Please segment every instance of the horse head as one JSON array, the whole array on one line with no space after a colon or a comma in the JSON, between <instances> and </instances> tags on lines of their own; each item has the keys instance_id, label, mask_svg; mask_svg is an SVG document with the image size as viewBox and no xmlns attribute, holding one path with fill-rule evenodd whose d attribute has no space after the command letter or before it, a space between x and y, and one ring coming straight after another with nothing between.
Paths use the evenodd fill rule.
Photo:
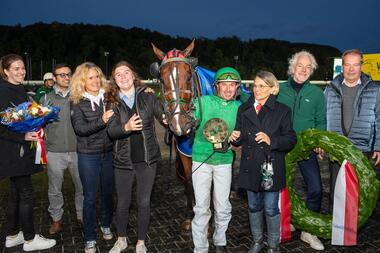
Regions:
<instances>
[{"instance_id":1,"label":"horse head","mask_svg":"<svg viewBox=\"0 0 380 253\"><path fill-rule=\"evenodd\" d=\"M170 128L173 133L178 136L186 135L190 133L196 124L194 116L194 101L197 91L198 80L195 73L194 68L197 59L189 57L193 50L194 46L194 39L189 46L184 50L171 49L167 54L163 52L152 43L153 50L156 56L161 60L161 64L155 63L151 64L151 74L160 79L160 83L161 93L163 97L165 114Z\"/></svg>"}]
</instances>

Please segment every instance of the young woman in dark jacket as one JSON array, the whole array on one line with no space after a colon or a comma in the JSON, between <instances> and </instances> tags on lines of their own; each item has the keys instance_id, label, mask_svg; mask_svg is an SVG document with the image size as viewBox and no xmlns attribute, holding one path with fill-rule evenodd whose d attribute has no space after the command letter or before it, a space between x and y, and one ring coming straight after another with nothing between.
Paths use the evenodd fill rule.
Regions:
<instances>
[{"instance_id":1,"label":"young woman in dark jacket","mask_svg":"<svg viewBox=\"0 0 380 253\"><path fill-rule=\"evenodd\" d=\"M235 130L230 138L231 141L236 141L242 145L242 152L239 177L240 187L247 189L250 222L251 230L255 243L248 253L259 253L263 247L263 216L265 212L268 235L269 252L279 252L280 232L280 217L278 205L279 191L286 186L285 171L285 154L292 149L296 142L296 135L292 127L290 108L276 101L275 95L279 92L279 84L273 73L262 71L256 75L254 82L253 91L254 95L245 103L240 107L238 112ZM272 162L273 168L273 175L267 178L267 187L264 188L262 184L263 178L261 167L266 160Z\"/></svg>"},{"instance_id":2,"label":"young woman in dark jacket","mask_svg":"<svg viewBox=\"0 0 380 253\"><path fill-rule=\"evenodd\" d=\"M57 242L52 239L46 239L35 233L34 229L33 214L34 203L33 196L33 188L31 180L31 175L42 171L41 165L35 165L35 150L30 149L30 141L38 141L37 132L28 132L24 134L12 132L5 125L0 125L0 178L10 178L10 193L8 199L8 205L6 209L7 217L6 239L5 248L13 247L24 243L23 250L27 251L47 249L53 247ZM1 58L0 63L0 111L3 111L9 107L13 107L29 100L22 84L24 80L26 72L22 57L18 55L10 54Z\"/></svg>"},{"instance_id":3,"label":"young woman in dark jacket","mask_svg":"<svg viewBox=\"0 0 380 253\"><path fill-rule=\"evenodd\" d=\"M114 115L109 122L108 133L114 142L113 157L113 164L115 168L115 182L118 199L116 217L117 220L116 225L118 235L118 239L110 252L113 253L118 253L127 248L126 233L129 217L129 209L131 202L132 187L135 177L137 182L138 222L138 241L136 245L136 253L144 253L148 250L145 245L145 240L148 229L150 217L150 198L156 173L157 162L160 158L160 152L155 132L154 119L163 120L163 111L156 98L154 93L143 91L147 88L142 85L138 76L129 63L122 61L113 67L110 86L112 90L107 95L106 103L112 103L114 110Z\"/></svg>"},{"instance_id":4,"label":"young woman in dark jacket","mask_svg":"<svg viewBox=\"0 0 380 253\"><path fill-rule=\"evenodd\" d=\"M110 225L112 220L113 202L114 171L112 165L112 143L107 134L107 125L110 118L113 114L113 110L107 110L103 100L105 92L109 89L104 76L100 68L91 62L85 62L77 67L72 79L70 96L71 104L71 119L77 138L78 168L83 188L84 199L83 210L83 217L86 243L85 252L90 253L96 252L96 225L97 221L96 216L96 200L98 191L100 187L102 201L101 216L101 229L104 240L109 240L113 237L110 229Z\"/></svg>"}]
</instances>

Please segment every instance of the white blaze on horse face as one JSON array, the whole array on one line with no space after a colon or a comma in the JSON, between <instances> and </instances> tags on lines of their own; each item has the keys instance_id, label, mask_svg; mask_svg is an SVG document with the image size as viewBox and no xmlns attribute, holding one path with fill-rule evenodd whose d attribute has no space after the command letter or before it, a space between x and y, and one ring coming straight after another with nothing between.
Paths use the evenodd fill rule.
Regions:
<instances>
[{"instance_id":1,"label":"white blaze on horse face","mask_svg":"<svg viewBox=\"0 0 380 253\"><path fill-rule=\"evenodd\" d=\"M176 101L175 106L174 115L172 121L172 126L173 126L175 131L177 134L181 134L182 130L181 131L180 120L180 106L179 102L180 102L175 91L176 89L175 85L178 84L177 70L176 68L173 68L170 77L170 83L173 97L173 101ZM179 88L179 87L177 88L178 90Z\"/></svg>"}]
</instances>

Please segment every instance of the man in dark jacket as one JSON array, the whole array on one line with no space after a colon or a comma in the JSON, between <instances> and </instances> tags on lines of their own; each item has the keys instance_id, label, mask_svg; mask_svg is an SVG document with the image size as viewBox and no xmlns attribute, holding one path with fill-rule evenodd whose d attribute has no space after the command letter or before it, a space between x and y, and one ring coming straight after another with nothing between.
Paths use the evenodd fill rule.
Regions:
<instances>
[{"instance_id":1,"label":"man in dark jacket","mask_svg":"<svg viewBox=\"0 0 380 253\"><path fill-rule=\"evenodd\" d=\"M71 175L75 189L75 203L77 219L81 224L83 217L83 191L78 170L78 163L76 149L76 138L71 121L70 112L69 91L69 87L71 79L71 70L67 64L57 64L54 70L54 80L56 83L52 91L41 98L41 102L60 107L59 120L48 124L46 127L46 138L45 142L47 151L47 162L48 170L47 170L49 186L48 190L49 206L48 210L52 219L52 223L49 229L49 234L57 234L61 229L64 211L63 209L64 201L62 191L62 185L64 178L64 172L67 168Z\"/></svg>"},{"instance_id":2,"label":"man in dark jacket","mask_svg":"<svg viewBox=\"0 0 380 253\"><path fill-rule=\"evenodd\" d=\"M372 160L378 179L380 178L380 134L380 85L372 80L368 75L362 73L363 59L362 53L356 49L352 49L344 52L342 56L343 64L343 73L337 76L325 89L325 93L327 104L327 130L332 131L345 136L370 159ZM332 164L331 168L331 185L334 186L340 166L336 164ZM333 199L333 187L330 195Z\"/></svg>"},{"instance_id":3,"label":"man in dark jacket","mask_svg":"<svg viewBox=\"0 0 380 253\"><path fill-rule=\"evenodd\" d=\"M281 84L277 100L282 103L287 105L292 111L293 128L298 133L304 130L312 128L326 130L326 107L325 98L322 89L310 83L309 78L317 67L315 57L310 53L306 51L301 51L294 54L289 61L289 68L288 70L289 78L288 82ZM307 190L307 197L306 204L307 208L315 212L320 212L322 200L322 187L319 164L318 163L316 152L312 152L307 160L298 161L298 166L304 179ZM309 244L314 250L324 250L324 246L316 236L302 230L300 239ZM319 148L314 151L320 151Z\"/></svg>"}]
</instances>

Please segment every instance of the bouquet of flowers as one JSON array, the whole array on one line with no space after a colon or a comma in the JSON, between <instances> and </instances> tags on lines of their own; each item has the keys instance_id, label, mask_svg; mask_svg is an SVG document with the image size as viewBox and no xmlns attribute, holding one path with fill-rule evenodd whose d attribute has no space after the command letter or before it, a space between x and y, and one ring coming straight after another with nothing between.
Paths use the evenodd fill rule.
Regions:
<instances>
[{"instance_id":1,"label":"bouquet of flowers","mask_svg":"<svg viewBox=\"0 0 380 253\"><path fill-rule=\"evenodd\" d=\"M24 133L34 131L38 131L46 122L57 120L60 109L59 107L50 106L46 105L47 106L39 105L34 101L32 102L24 102L17 106L8 108L2 112L0 112L1 124L6 125L11 131L19 133Z\"/></svg>"},{"instance_id":2,"label":"bouquet of flowers","mask_svg":"<svg viewBox=\"0 0 380 253\"><path fill-rule=\"evenodd\" d=\"M26 102L22 103L18 106L10 107L0 113L0 123L8 127L11 131L19 133L25 133L34 131L38 133L38 142L32 142L32 145L36 147L36 155L35 164L46 164L46 157L43 139L44 132L42 128L44 124L58 119L58 114L61 108L47 105L40 105L34 101L32 102Z\"/></svg>"}]
</instances>

